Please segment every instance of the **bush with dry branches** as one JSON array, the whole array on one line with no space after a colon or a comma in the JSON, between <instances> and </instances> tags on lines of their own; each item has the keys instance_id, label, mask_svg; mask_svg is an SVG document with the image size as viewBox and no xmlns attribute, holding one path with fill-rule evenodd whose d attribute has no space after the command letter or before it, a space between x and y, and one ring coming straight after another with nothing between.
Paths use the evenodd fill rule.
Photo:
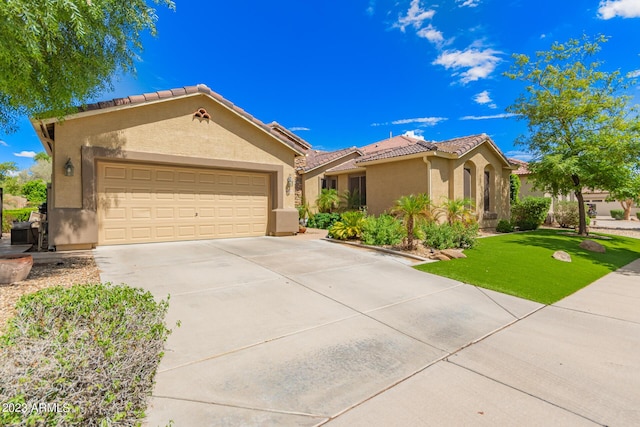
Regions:
<instances>
[{"instance_id":1,"label":"bush with dry branches","mask_svg":"<svg viewBox=\"0 0 640 427\"><path fill-rule=\"evenodd\" d=\"M156 370L162 355L163 345L170 332L165 326L164 318L168 308L168 301L155 302L151 293L124 285L98 284L86 284L66 289L59 287L45 289L33 294L23 296L16 306L17 314L10 322L7 333L0 338L0 418L0 425L77 425L90 426L139 425L144 416L148 396L151 392Z\"/></svg>"}]
</instances>

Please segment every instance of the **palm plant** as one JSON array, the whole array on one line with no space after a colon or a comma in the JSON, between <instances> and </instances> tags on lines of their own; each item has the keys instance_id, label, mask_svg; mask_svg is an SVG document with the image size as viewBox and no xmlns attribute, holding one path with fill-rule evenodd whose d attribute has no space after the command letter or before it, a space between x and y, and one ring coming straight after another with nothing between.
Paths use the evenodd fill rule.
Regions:
<instances>
[{"instance_id":1,"label":"palm plant","mask_svg":"<svg viewBox=\"0 0 640 427\"><path fill-rule=\"evenodd\" d=\"M418 222L434 218L433 217L432 203L428 195L424 194L403 196L396 201L391 211L394 215L402 219L407 231L407 246L409 250L413 250L415 246L414 244L415 236L415 227Z\"/></svg>"},{"instance_id":2,"label":"palm plant","mask_svg":"<svg viewBox=\"0 0 640 427\"><path fill-rule=\"evenodd\" d=\"M358 190L354 189L353 191L346 191L340 196L344 205L346 206L346 210L356 210L361 208L362 204L362 199Z\"/></svg>"},{"instance_id":3,"label":"palm plant","mask_svg":"<svg viewBox=\"0 0 640 427\"><path fill-rule=\"evenodd\" d=\"M474 221L475 217L475 214L473 210L474 204L472 200L467 198L458 198L456 199L447 199L442 203L441 208L445 215L449 224L452 225L456 222L460 222L466 225Z\"/></svg>"},{"instance_id":4,"label":"palm plant","mask_svg":"<svg viewBox=\"0 0 640 427\"><path fill-rule=\"evenodd\" d=\"M340 221L336 222L333 226L329 228L329 236L335 238L343 240L359 238L362 232L364 225L365 216L363 212L357 211L350 211L342 214Z\"/></svg>"},{"instance_id":5,"label":"palm plant","mask_svg":"<svg viewBox=\"0 0 640 427\"><path fill-rule=\"evenodd\" d=\"M336 189L322 189L321 193L316 200L316 204L319 212L323 212L330 213L337 209L339 205L340 201L340 197Z\"/></svg>"}]
</instances>

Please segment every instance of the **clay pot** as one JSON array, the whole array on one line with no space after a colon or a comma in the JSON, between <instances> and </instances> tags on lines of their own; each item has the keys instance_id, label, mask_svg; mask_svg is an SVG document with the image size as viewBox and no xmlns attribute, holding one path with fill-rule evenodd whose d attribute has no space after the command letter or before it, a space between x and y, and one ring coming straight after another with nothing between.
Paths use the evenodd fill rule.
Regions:
<instances>
[{"instance_id":1,"label":"clay pot","mask_svg":"<svg viewBox=\"0 0 640 427\"><path fill-rule=\"evenodd\" d=\"M24 280L30 273L33 263L33 259L31 255L20 254L18 255L8 255L0 256L0 284L10 284Z\"/></svg>"},{"instance_id":2,"label":"clay pot","mask_svg":"<svg viewBox=\"0 0 640 427\"><path fill-rule=\"evenodd\" d=\"M304 226L300 225L299 228L299 233L301 233L301 234L306 232L307 228Z\"/></svg>"}]
</instances>

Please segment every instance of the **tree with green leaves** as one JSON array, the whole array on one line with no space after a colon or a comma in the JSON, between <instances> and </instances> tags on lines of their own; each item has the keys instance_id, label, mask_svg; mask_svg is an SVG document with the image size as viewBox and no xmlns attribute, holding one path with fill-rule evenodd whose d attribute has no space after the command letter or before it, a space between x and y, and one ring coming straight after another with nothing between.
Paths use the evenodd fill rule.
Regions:
<instances>
[{"instance_id":1,"label":"tree with green leaves","mask_svg":"<svg viewBox=\"0 0 640 427\"><path fill-rule=\"evenodd\" d=\"M631 216L631 210L634 205L640 205L640 172L637 170L630 170L628 178L621 186L610 192L610 197L606 200L614 200L620 203L624 211L624 220L630 220Z\"/></svg>"},{"instance_id":2,"label":"tree with green leaves","mask_svg":"<svg viewBox=\"0 0 640 427\"><path fill-rule=\"evenodd\" d=\"M6 179L12 175L12 172L14 172L18 171L18 167L16 163L14 162L4 162L0 163L0 183L1 183Z\"/></svg>"},{"instance_id":3,"label":"tree with green leaves","mask_svg":"<svg viewBox=\"0 0 640 427\"><path fill-rule=\"evenodd\" d=\"M527 83L526 89L507 110L528 122L529 134L518 137L516 144L523 146L535 157L529 164L536 187L555 195L574 193L579 204L579 234L586 235L586 216L583 194L583 189L596 189L613 192L624 184L628 165L638 162L640 154L640 122L637 108L630 106L630 97L624 94L633 82L618 71L610 72L602 70L602 63L594 59L607 37L599 36L592 40L586 36L581 40L572 39L565 43L554 43L549 51L537 52L533 59L523 54L514 55L515 63L505 76Z\"/></svg>"},{"instance_id":4,"label":"tree with green leaves","mask_svg":"<svg viewBox=\"0 0 640 427\"><path fill-rule=\"evenodd\" d=\"M143 48L141 40L143 32L148 31L155 35L157 15L147 0L40 0L6 0L0 8L0 123L0 128L6 131L15 130L16 120L21 115L37 116L44 113L60 117L71 111L73 107L85 102L104 90L112 88L112 80L115 74L121 72L126 73L135 71L134 62ZM154 0L154 4L161 4L173 8L175 4L170 0Z\"/></svg>"}]
</instances>

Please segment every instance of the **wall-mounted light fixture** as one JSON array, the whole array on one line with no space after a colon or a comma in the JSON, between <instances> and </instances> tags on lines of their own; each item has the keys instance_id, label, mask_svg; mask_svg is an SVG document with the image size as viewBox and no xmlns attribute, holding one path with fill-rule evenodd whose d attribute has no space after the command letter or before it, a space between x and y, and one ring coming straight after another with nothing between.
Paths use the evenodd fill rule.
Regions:
<instances>
[{"instance_id":1,"label":"wall-mounted light fixture","mask_svg":"<svg viewBox=\"0 0 640 427\"><path fill-rule=\"evenodd\" d=\"M64 172L65 176L74 176L74 166L70 158L69 157L64 166Z\"/></svg>"},{"instance_id":2,"label":"wall-mounted light fixture","mask_svg":"<svg viewBox=\"0 0 640 427\"><path fill-rule=\"evenodd\" d=\"M287 179L286 188L286 194L289 195L291 191L291 189L293 185L293 179L291 175L289 175Z\"/></svg>"}]
</instances>

